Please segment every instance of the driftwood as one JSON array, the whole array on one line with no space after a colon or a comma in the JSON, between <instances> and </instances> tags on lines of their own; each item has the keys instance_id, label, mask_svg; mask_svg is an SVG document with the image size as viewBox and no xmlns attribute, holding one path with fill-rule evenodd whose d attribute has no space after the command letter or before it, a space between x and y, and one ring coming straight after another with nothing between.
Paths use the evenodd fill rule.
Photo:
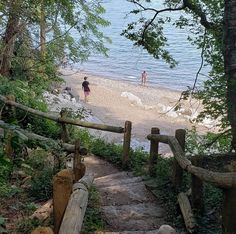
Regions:
<instances>
[{"instance_id":1,"label":"driftwood","mask_svg":"<svg viewBox=\"0 0 236 234\"><path fill-rule=\"evenodd\" d=\"M172 136L160 135L149 134L148 137L149 140L157 140L163 143L169 144L174 155L176 160L177 160L179 165L185 170L194 175L203 181L212 183L219 187L224 188L236 188L236 173L234 172L223 173L215 172L199 167L193 166L190 160L188 160L185 156L184 151L183 151L175 137Z\"/></svg>"},{"instance_id":2,"label":"driftwood","mask_svg":"<svg viewBox=\"0 0 236 234\"><path fill-rule=\"evenodd\" d=\"M37 219L41 221L43 221L49 218L53 211L53 202L51 198L50 200L49 200L43 205L36 210L30 217L32 219Z\"/></svg>"},{"instance_id":3,"label":"driftwood","mask_svg":"<svg viewBox=\"0 0 236 234\"><path fill-rule=\"evenodd\" d=\"M86 175L76 183L74 184L73 188L73 192L68 203L59 232L59 234L79 234L82 226L84 216L87 206L89 189L92 184L94 178L90 175Z\"/></svg>"},{"instance_id":4,"label":"driftwood","mask_svg":"<svg viewBox=\"0 0 236 234\"><path fill-rule=\"evenodd\" d=\"M185 193L182 192L178 194L178 202L183 216L186 228L189 233L193 233L195 230L196 222L193 215L191 208L190 202L189 202L188 198Z\"/></svg>"},{"instance_id":5,"label":"driftwood","mask_svg":"<svg viewBox=\"0 0 236 234\"><path fill-rule=\"evenodd\" d=\"M119 127L101 124L92 123L83 121L77 120L70 118L63 118L59 116L55 116L54 114L45 113L38 110L33 109L13 101L7 100L8 99L1 95L0 96L0 101L4 102L5 104L10 105L25 111L38 116L55 121L55 122L69 124L85 127L95 129L112 132L119 133L124 133L124 129L123 127Z\"/></svg>"}]
</instances>

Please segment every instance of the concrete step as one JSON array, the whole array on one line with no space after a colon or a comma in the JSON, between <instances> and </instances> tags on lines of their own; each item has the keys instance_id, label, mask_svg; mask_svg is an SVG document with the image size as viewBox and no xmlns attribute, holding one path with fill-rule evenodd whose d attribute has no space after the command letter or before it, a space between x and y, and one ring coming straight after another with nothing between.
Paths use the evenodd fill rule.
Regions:
<instances>
[{"instance_id":1,"label":"concrete step","mask_svg":"<svg viewBox=\"0 0 236 234\"><path fill-rule=\"evenodd\" d=\"M98 190L100 194L101 198L101 204L104 205L123 205L140 203L154 201L155 197L151 194L151 192L146 189L144 184L142 183L144 182L133 182L135 183L127 184L121 184L110 186L104 187L100 187Z\"/></svg>"},{"instance_id":2,"label":"concrete step","mask_svg":"<svg viewBox=\"0 0 236 234\"><path fill-rule=\"evenodd\" d=\"M158 229L159 227L158 223L161 223L165 215L164 210L160 207L154 202L150 202L148 203L144 203L128 205L114 206L103 206L102 211L109 225L110 225L117 230L124 231L128 230L131 231L139 231L138 234L143 232L147 233L147 231L154 230Z\"/></svg>"}]
</instances>

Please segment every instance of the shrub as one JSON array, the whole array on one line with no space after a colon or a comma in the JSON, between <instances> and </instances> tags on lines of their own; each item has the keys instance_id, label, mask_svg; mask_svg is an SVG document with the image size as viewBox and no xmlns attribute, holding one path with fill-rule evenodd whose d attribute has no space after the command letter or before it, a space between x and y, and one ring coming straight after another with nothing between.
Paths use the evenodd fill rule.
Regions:
<instances>
[{"instance_id":1,"label":"shrub","mask_svg":"<svg viewBox=\"0 0 236 234\"><path fill-rule=\"evenodd\" d=\"M30 234L33 229L37 228L37 227L42 225L42 222L36 219L27 219L25 218L17 222L16 227L16 233L19 234Z\"/></svg>"},{"instance_id":2,"label":"shrub","mask_svg":"<svg viewBox=\"0 0 236 234\"><path fill-rule=\"evenodd\" d=\"M40 201L47 200L51 198L52 196L52 181L54 174L54 170L53 168L49 166L45 166L42 171L38 171L32 176L31 185L29 189L29 195L33 197L35 200Z\"/></svg>"}]
</instances>

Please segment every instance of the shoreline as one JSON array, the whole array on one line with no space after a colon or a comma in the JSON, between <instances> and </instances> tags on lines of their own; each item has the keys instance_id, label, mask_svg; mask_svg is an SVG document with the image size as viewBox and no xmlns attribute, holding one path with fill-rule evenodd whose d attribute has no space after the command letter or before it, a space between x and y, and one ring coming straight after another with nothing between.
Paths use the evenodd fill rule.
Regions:
<instances>
[{"instance_id":1,"label":"shoreline","mask_svg":"<svg viewBox=\"0 0 236 234\"><path fill-rule=\"evenodd\" d=\"M109 79L92 75L88 73L76 72L76 73L69 69L61 69L62 77L65 81L64 85L72 88L75 95L78 95L81 105L91 111L92 115L97 118L84 120L92 122L100 121L104 124L123 127L126 120L132 121L132 137L134 145L140 145L140 147L146 150L149 146L149 142L146 137L151 132L151 128L156 127L160 129L161 134L168 135L174 135L176 129L184 128L185 129L191 129L194 125L200 133L204 133L215 128L213 123L207 120L205 124L197 125L192 123L201 109L201 103L195 100L191 100L191 102L182 100L179 104L178 102L181 92L179 91L175 91L165 88L160 88L146 87L139 85L135 85L128 82ZM88 103L84 103L83 92L81 86L84 76L87 76L90 83L90 87L91 91ZM104 132L99 131L100 136L114 143L122 143L123 137L122 135ZM169 148L164 145L160 147L160 152L163 153L169 152ZM175 110L174 108L177 103L180 105L179 109Z\"/></svg>"},{"instance_id":2,"label":"shoreline","mask_svg":"<svg viewBox=\"0 0 236 234\"><path fill-rule=\"evenodd\" d=\"M83 74L87 76L100 78L106 80L110 80L116 82L127 83L130 85L135 85L133 86L140 85L141 85L141 75L140 73L140 77L137 77L133 76L133 80L127 79L120 79L120 81L118 76L113 76L117 78L114 78L108 75L103 75L97 74L93 72L86 71L82 69L68 68L63 68L61 69L60 70L61 73L62 71L67 73L66 76L70 75ZM181 93L182 92L186 89L180 90L174 88L162 86L148 80L147 79L148 87L149 88L156 89L169 90L173 92ZM187 89L187 86L186 87Z\"/></svg>"}]
</instances>

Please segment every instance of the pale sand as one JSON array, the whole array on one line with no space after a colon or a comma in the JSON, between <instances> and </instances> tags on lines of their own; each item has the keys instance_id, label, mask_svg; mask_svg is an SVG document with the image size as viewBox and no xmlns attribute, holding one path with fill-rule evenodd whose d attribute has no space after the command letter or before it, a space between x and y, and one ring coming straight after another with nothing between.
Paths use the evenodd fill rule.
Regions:
<instances>
[{"instance_id":1,"label":"pale sand","mask_svg":"<svg viewBox=\"0 0 236 234\"><path fill-rule=\"evenodd\" d=\"M61 71L66 82L65 86L68 86L72 88L74 93L78 93L80 97L81 102L84 106L92 111L93 115L100 119L104 123L108 125L120 126L124 126L124 122L128 120L132 122L132 138L143 144L147 149L149 143L146 137L150 132L152 127L157 127L161 129L161 134L174 135L176 129L184 128L185 129L191 129L193 125L187 118L194 115L196 111L199 112L200 110L199 102L194 100L190 101L181 101L182 107L185 107L181 114L177 113L172 110L168 112L165 107L174 107L180 96L180 92L162 88L145 87L140 85L138 80L137 85L126 82L107 79L83 73L73 73L73 70L64 70ZM81 86L84 76L88 76L91 92L88 103L84 103L84 96ZM122 92L129 92L141 99L142 104L133 103L126 97L121 96ZM105 134L109 140L113 140L115 142L122 142L122 134ZM204 126L196 126L200 132L206 132L208 129Z\"/></svg>"}]
</instances>

